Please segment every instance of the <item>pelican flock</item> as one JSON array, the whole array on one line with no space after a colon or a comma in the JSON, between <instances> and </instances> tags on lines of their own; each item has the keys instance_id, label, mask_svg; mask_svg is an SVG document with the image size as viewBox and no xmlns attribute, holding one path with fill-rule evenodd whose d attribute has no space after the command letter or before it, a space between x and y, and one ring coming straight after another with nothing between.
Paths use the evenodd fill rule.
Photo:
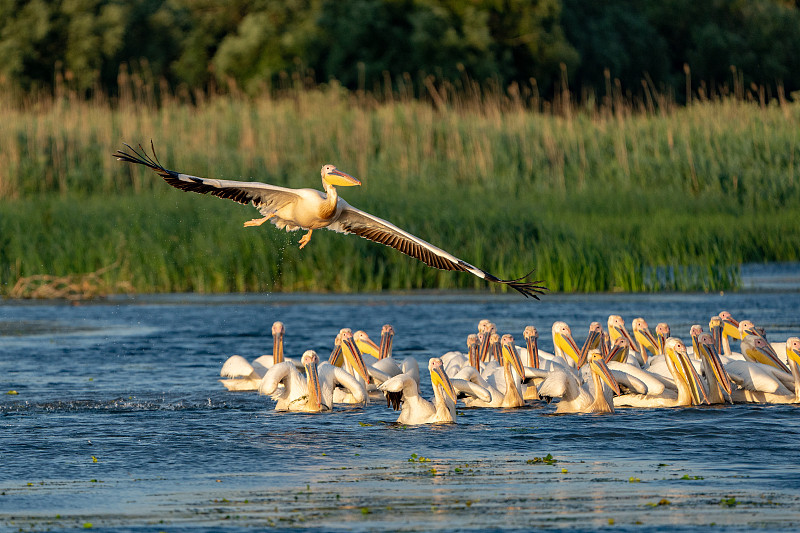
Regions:
<instances>
[{"instance_id":1,"label":"pelican flock","mask_svg":"<svg viewBox=\"0 0 800 533\"><path fill-rule=\"evenodd\" d=\"M158 161L151 141L152 157L140 146L138 151L129 145L125 144L129 151L118 150L114 155L118 160L145 166L156 172L170 185L178 189L230 199L245 205L252 203L263 216L243 223L245 227L259 226L270 220L278 228L288 231L307 230L298 242L301 249L309 243L314 230L324 228L347 234L351 233L372 241L391 247L432 267L443 270L467 272L487 281L506 285L526 296L536 298L546 290L541 281L528 281L529 274L516 279L504 280L484 271L374 215L355 208L339 197L336 187L357 186L361 184L359 180L329 164L322 166L321 175L324 192L313 189L294 189L258 182L247 182L202 178L166 169Z\"/></svg>"},{"instance_id":2,"label":"pelican flock","mask_svg":"<svg viewBox=\"0 0 800 533\"><path fill-rule=\"evenodd\" d=\"M427 358L427 376L421 375L418 359L408 356L401 361L392 354L395 331L390 324L383 325L379 344L373 341L365 331L342 328L333 339L333 349L327 361L321 363L315 350L306 350L299 359L284 356L284 326L278 321L273 326L273 355L262 356L250 363L242 356L232 356L223 363L223 386L232 391L255 390L274 399L276 411L332 412L337 404L360 408L372 400L383 399L388 407L400 412L396 423L409 425L457 422L460 401L464 409L542 407L555 403L555 413L612 414L624 408L683 408L740 403L800 403L800 337L790 337L784 342L767 342L765 331L748 321L735 322L728 312L710 318L708 333L697 323L686 332L691 341L686 343L665 323L659 323L654 336L641 316L632 321L633 336L629 334L621 315L608 316L608 332L604 331L599 321L590 323L586 339L580 349L567 322L555 321L551 328L553 353L539 348L538 330L532 324L522 328L523 345L517 345L512 334L500 334L496 325L485 318L466 338L466 351L454 350Z\"/></svg>"},{"instance_id":3,"label":"pelican flock","mask_svg":"<svg viewBox=\"0 0 800 533\"><path fill-rule=\"evenodd\" d=\"M275 322L272 327L273 351L250 360L238 354L226 359L219 374L224 387L231 391L257 391L272 398L278 411L331 412L336 404L365 405L373 398L385 398L388 406L400 412L398 424L454 423L457 418L457 401L463 401L465 408L518 408L556 402L556 413L612 414L619 408L683 408L713 404L750 403L800 403L800 337L791 337L783 343L768 342L765 330L748 320L736 321L730 312L723 311L709 319L707 332L697 323L689 329L690 347L664 321L657 324L654 335L643 317L633 318L631 336L621 315L608 315L606 332L599 321L591 322L581 349L573 337L571 328L564 320L552 323L552 354L540 349L537 327L529 324L522 332L525 346L517 346L511 333L502 334L488 318L478 321L477 331L467 334L467 353L456 350L427 358L427 369L434 399L426 400L428 381L421 379L418 360L408 356L401 362L392 355L394 328L387 324L382 328L379 345L364 331L342 328L333 340L334 347L327 361L321 361L315 350L305 350L299 359L285 356L283 323ZM528 275L506 281L482 270L376 216L357 209L338 196L337 187L359 186L361 181L329 164L320 170L323 190L287 188L263 183L202 178L170 170L160 164L151 141L152 156L139 144L139 151L129 145L113 154L118 160L148 167L177 189L220 197L256 207L262 216L245 222L244 227L256 227L268 222L285 231L306 230L298 242L301 249L309 244L314 230L323 228L361 237L395 249L436 269L470 273L484 280L508 286L527 297L537 298L547 289Z\"/></svg>"}]
</instances>

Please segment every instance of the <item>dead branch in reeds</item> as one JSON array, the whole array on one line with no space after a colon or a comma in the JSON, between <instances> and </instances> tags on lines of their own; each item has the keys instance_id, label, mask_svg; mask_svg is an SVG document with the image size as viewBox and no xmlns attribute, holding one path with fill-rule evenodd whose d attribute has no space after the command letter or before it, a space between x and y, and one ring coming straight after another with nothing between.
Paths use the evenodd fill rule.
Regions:
<instances>
[{"instance_id":1,"label":"dead branch in reeds","mask_svg":"<svg viewBox=\"0 0 800 533\"><path fill-rule=\"evenodd\" d=\"M116 262L93 272L60 276L43 274L19 278L9 294L10 298L39 299L65 299L73 301L85 300L107 296L112 293L124 292L129 293L134 292L132 284L127 281L122 281L111 283L100 277L112 269L118 267L120 263Z\"/></svg>"}]
</instances>

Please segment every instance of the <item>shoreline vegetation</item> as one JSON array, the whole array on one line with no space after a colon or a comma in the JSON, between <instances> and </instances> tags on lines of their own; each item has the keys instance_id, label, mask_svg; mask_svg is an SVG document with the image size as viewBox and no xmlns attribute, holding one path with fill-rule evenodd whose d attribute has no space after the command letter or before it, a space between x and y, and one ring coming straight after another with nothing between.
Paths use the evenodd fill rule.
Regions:
<instances>
[{"instance_id":1,"label":"shoreline vegetation","mask_svg":"<svg viewBox=\"0 0 800 533\"><path fill-rule=\"evenodd\" d=\"M535 268L534 276L556 292L736 290L741 262L800 261L800 104L777 99L768 104L732 95L699 99L684 107L654 93L651 101L634 104L615 94L572 106L566 93L545 108L513 91L456 92L446 84L430 88L432 104L390 93L379 96L348 91L335 84L289 89L280 95L194 94L191 102L141 79L130 79L115 99L95 95L90 101L62 87L52 96L19 101L0 95L0 295L8 296L21 278L44 275L60 277L97 272L102 286L140 292L378 291L422 288L503 290L463 274L437 271L384 246L332 232L316 232L306 249L298 250L299 231L288 234L273 227L243 228L242 223L258 214L252 207L174 190L151 172L120 163L110 155L124 143L149 145L151 138L163 166L194 175L237 180L254 180L292 187L320 188L319 168L328 162L361 179L363 186L342 191L346 200L502 278L518 277Z\"/></svg>"}]
</instances>

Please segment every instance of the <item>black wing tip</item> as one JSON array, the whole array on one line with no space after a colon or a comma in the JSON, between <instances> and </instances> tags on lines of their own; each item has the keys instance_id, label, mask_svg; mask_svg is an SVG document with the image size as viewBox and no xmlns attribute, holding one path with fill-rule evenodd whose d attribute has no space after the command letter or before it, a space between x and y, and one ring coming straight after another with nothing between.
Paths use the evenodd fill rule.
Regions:
<instances>
[{"instance_id":1,"label":"black wing tip","mask_svg":"<svg viewBox=\"0 0 800 533\"><path fill-rule=\"evenodd\" d=\"M118 150L111 156L116 158L117 160L146 166L152 169L162 175L166 174L171 176L177 174L167 169L161 165L155 150L153 141L150 140L152 156L148 155L146 149L139 143L138 150L132 146L126 143L122 143L131 153L122 150Z\"/></svg>"},{"instance_id":2,"label":"black wing tip","mask_svg":"<svg viewBox=\"0 0 800 533\"><path fill-rule=\"evenodd\" d=\"M393 410L398 411L402 409L403 396L403 392L396 392L384 391L384 394L387 400L387 406L392 408Z\"/></svg>"},{"instance_id":3,"label":"black wing tip","mask_svg":"<svg viewBox=\"0 0 800 533\"><path fill-rule=\"evenodd\" d=\"M539 296L550 290L546 286L542 285L543 280L528 281L527 279L533 274L534 270L532 270L525 275L515 279L509 280L504 280L498 279L497 281L510 287L524 295L526 298L531 297L537 300L540 300Z\"/></svg>"}]
</instances>

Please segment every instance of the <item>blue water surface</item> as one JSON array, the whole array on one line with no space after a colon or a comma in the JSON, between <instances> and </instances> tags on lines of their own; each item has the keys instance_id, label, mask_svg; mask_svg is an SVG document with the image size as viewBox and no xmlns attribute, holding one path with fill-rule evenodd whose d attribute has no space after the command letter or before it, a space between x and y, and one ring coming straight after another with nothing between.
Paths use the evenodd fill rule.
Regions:
<instances>
[{"instance_id":1,"label":"blue water surface","mask_svg":"<svg viewBox=\"0 0 800 533\"><path fill-rule=\"evenodd\" d=\"M327 414L276 413L271 399L252 393L227 393L217 380L223 360L235 353L251 358L271 351L270 325L277 319L286 323L286 354L297 356L310 347L326 358L341 327L364 330L377 339L383 323L395 326L394 356L413 356L421 362L423 394L431 395L427 359L460 348L484 317L521 341L524 327L532 323L540 331L540 348L551 352L550 327L555 320L568 321L580 345L591 321L605 322L610 314L668 324L673 334L688 340L689 327L725 310L766 328L770 341L800 335L799 293L783 290L723 294L545 295L540 303L514 295L444 292L350 295L184 295L117 297L91 304L3 301L0 313L0 531L85 529L122 531L313 530L399 531L550 530L793 530L800 521L800 409L796 406L743 405L679 409L619 410L613 415L554 415L555 405L539 404L516 410L459 409L458 424L409 428L394 423L398 415L379 400L364 407L339 407ZM550 453L555 461L537 461Z\"/></svg>"}]
</instances>

